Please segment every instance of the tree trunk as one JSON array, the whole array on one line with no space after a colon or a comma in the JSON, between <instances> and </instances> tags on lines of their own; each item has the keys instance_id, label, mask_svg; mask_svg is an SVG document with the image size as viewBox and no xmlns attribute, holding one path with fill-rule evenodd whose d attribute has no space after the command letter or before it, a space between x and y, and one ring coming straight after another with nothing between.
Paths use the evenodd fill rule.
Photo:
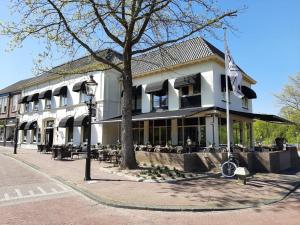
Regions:
<instances>
[{"instance_id":1,"label":"tree trunk","mask_svg":"<svg viewBox=\"0 0 300 225\"><path fill-rule=\"evenodd\" d=\"M127 54L124 54L124 61L123 66L124 64L123 85L123 91L122 114L121 136L122 142L122 155L121 168L126 169L133 169L137 167L137 163L136 161L135 154L133 146L132 120L132 79L131 62L131 58L130 53L127 52Z\"/></svg>"}]
</instances>

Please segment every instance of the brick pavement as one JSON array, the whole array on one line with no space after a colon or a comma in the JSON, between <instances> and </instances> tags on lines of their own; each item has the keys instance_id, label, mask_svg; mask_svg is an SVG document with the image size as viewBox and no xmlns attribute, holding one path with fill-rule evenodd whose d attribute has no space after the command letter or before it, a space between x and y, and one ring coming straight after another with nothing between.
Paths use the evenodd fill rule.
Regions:
<instances>
[{"instance_id":1,"label":"brick pavement","mask_svg":"<svg viewBox=\"0 0 300 225\"><path fill-rule=\"evenodd\" d=\"M93 182L88 183L83 181L85 160L63 161L52 160L50 155L41 154L31 150L19 150L19 153L15 157L30 164L34 165L41 171L53 177L64 180L73 186L89 194L103 202L131 206L170 209L224 209L250 207L280 199L297 185L300 181L299 177L292 175L262 174L257 175L245 186L239 184L235 181L211 177L202 178L197 180L189 181L184 181L173 184L167 183L151 183L137 182L130 180L125 177L121 177L114 174L107 173L99 169L99 164L96 160L92 162L92 174Z\"/></svg>"}]
</instances>

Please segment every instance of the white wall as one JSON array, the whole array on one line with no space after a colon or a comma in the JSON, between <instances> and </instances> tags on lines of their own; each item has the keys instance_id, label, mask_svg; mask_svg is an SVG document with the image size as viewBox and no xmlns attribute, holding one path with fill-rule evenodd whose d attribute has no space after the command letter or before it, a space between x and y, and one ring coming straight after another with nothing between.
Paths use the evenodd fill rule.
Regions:
<instances>
[{"instance_id":1,"label":"white wall","mask_svg":"<svg viewBox=\"0 0 300 225\"><path fill-rule=\"evenodd\" d=\"M213 63L213 80L214 89L213 87L214 92L215 106L221 107L222 108L226 108L225 96L223 92L221 92L221 74L225 74L225 71L223 67L216 63ZM231 91L230 93L230 109L233 110L245 112L252 112L252 101L253 100L249 99L248 109L243 108L242 105L242 99L237 98ZM243 81L242 85L243 85L250 87L252 86L249 83L244 80Z\"/></svg>"},{"instance_id":2,"label":"white wall","mask_svg":"<svg viewBox=\"0 0 300 225\"><path fill-rule=\"evenodd\" d=\"M74 116L74 118L88 113L86 103L80 103L79 98L80 94L77 92L73 92L72 89L75 83L88 80L90 74L81 74L77 75L72 75L64 76L60 78L27 88L23 90L23 96L30 95L48 90L54 91L57 87L68 86L68 93L67 106L59 107L60 97L52 96L52 105L51 109L44 109L45 100L39 100L39 111L32 111L32 107L33 103L30 103L31 112L22 114L20 118L20 123L38 120L38 127L41 128L42 137L41 138L43 143L44 139L44 121L51 118L55 121L54 130L54 144L65 144L66 128L57 128L59 121L66 116ZM107 117L119 115L119 103L117 100L120 95L118 87L112 88L113 84L118 84L119 75L115 73L95 72L97 73L93 73L95 81L98 83L95 99L97 103L97 120L103 119L104 115ZM92 125L92 143L102 142L102 125ZM74 127L73 140L75 144L79 144L81 140L81 127ZM29 137L27 143L27 148L30 144L31 136Z\"/></svg>"},{"instance_id":3,"label":"white wall","mask_svg":"<svg viewBox=\"0 0 300 225\"><path fill-rule=\"evenodd\" d=\"M197 73L201 73L201 82L202 106L213 106L214 104L213 90L212 86L213 82L213 68L211 63L206 62L201 64L196 64L190 65L173 70L164 72L157 73L141 77L137 77L133 79L133 85L143 85L142 94L142 113L151 112L151 107L150 94L145 94L145 89L147 85L159 81L168 80L169 84L168 89L169 87L169 110L175 110L179 109L179 91L176 89L174 89L174 83L177 78L184 76L192 75Z\"/></svg>"}]
</instances>

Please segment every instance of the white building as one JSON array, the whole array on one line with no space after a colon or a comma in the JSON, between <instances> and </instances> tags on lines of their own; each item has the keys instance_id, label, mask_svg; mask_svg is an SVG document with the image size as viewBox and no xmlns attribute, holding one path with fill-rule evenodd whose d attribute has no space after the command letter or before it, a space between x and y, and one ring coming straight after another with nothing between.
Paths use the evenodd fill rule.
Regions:
<instances>
[{"instance_id":1,"label":"white building","mask_svg":"<svg viewBox=\"0 0 300 225\"><path fill-rule=\"evenodd\" d=\"M226 144L225 95L224 54L219 50L206 41L200 38L195 38L166 48L162 51L158 50L141 55L134 60L133 67L134 100L133 98L134 142L139 144L147 143L164 145L169 142L175 145L184 145L189 136L195 146L202 146ZM24 86L22 93L19 140L22 146L26 148L36 148L38 143L53 145L54 144L66 144L70 142L77 145L86 141L86 131L87 107L85 103L84 83L92 73L98 85L95 98L97 105L96 117L92 129L92 143L113 144L120 138L120 111L122 96L121 75L113 70L107 70L85 74L77 74L73 73L68 75L56 74L55 69L48 73L32 79ZM253 146L252 123L253 119L263 119L269 121L281 121L279 117L252 113L252 99L257 98L255 93L250 87L257 82L243 72L243 91L246 98L240 99L230 94L231 123L232 143ZM93 64L90 57L85 57L61 66L65 70L75 71ZM104 50L99 53L102 57L106 57L112 60L120 60L120 54L110 50Z\"/></svg>"}]
</instances>

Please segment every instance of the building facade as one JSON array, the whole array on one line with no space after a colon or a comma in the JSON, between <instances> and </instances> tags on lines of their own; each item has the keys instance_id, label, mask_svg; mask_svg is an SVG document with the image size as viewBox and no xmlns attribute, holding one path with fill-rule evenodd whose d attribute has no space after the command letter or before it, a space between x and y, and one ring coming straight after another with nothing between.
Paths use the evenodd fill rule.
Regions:
<instances>
[{"instance_id":1,"label":"building facade","mask_svg":"<svg viewBox=\"0 0 300 225\"><path fill-rule=\"evenodd\" d=\"M15 132L16 127L17 123L17 116L19 112L20 107L19 100L21 97L21 91L22 85L25 80L16 83L5 88L1 90L0 91L0 145L5 146L12 146L14 142Z\"/></svg>"},{"instance_id":2,"label":"building facade","mask_svg":"<svg viewBox=\"0 0 300 225\"><path fill-rule=\"evenodd\" d=\"M224 60L224 54L208 42L200 38L195 38L166 48L162 51L158 50L141 55L135 58L132 66L133 74L133 98L132 102L133 118L133 138L135 144L143 144L150 143L154 145L186 145L187 138L191 140L193 146L206 147L204 146L226 144L225 89ZM85 143L87 139L87 110L84 83L92 74L98 85L95 97L96 106L96 114L92 126L92 144L115 144L120 138L120 117L122 98L122 89L121 74L111 69L88 73L77 73L78 69L88 67L93 63L88 56L61 66L65 70L70 70L68 74L52 72L31 79L22 86L22 93L20 115L19 142L23 148L36 148L38 144L58 145L71 143L77 145ZM242 91L246 97L239 99L230 92L231 126L231 144L240 144L249 147L253 146L253 136L252 125L253 119L280 120L280 117L257 114L252 113L252 100L257 97L251 86L257 83L243 71L243 82ZM101 56L116 62L121 60L120 55L112 50L105 50L100 52Z\"/></svg>"}]
</instances>

